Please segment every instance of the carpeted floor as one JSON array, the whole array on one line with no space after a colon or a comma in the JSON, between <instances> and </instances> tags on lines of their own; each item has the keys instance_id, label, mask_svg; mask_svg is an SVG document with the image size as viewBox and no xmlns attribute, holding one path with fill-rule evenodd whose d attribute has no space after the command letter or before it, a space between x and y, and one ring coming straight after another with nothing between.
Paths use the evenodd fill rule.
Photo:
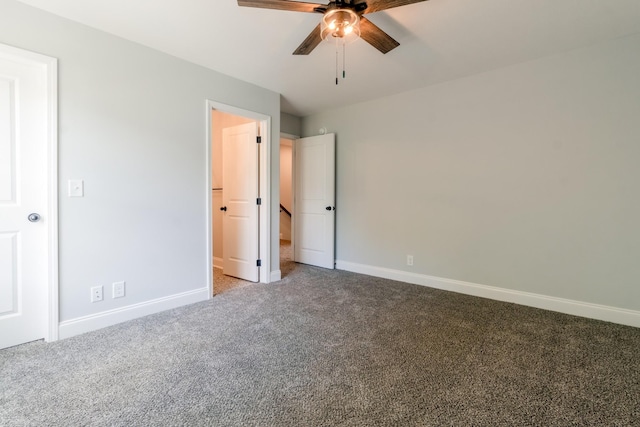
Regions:
<instances>
[{"instance_id":1,"label":"carpeted floor","mask_svg":"<svg viewBox=\"0 0 640 427\"><path fill-rule=\"evenodd\" d=\"M254 284L228 289L210 300L53 343L36 342L0 351L0 426L367 426L640 426L640 329L591 320L350 273L288 263L281 282L266 285Z\"/></svg>"},{"instance_id":2,"label":"carpeted floor","mask_svg":"<svg viewBox=\"0 0 640 427\"><path fill-rule=\"evenodd\" d=\"M225 275L222 269L218 268L214 268L213 272L214 280L214 295L219 295L230 290L245 286L252 285L253 283L229 276ZM293 258L291 242L286 240L280 240L280 253L282 277L284 277L295 267L295 263L293 263Z\"/></svg>"}]
</instances>

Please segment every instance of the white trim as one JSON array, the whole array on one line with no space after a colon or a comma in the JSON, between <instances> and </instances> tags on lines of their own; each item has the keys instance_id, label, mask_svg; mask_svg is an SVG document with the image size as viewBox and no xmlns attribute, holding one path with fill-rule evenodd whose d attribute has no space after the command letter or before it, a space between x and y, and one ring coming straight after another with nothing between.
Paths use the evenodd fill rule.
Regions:
<instances>
[{"instance_id":1,"label":"white trim","mask_svg":"<svg viewBox=\"0 0 640 427\"><path fill-rule=\"evenodd\" d=\"M49 220L49 246L48 251L49 255L48 314L48 326L45 340L49 342L58 340L59 336L59 266L58 247L59 235L58 226L59 222L58 215L58 106L57 70L58 66L57 59L51 57L48 66L48 87L49 91L48 100L48 119L49 123L48 150L49 175L48 182L49 187L48 192Z\"/></svg>"},{"instance_id":2,"label":"white trim","mask_svg":"<svg viewBox=\"0 0 640 427\"><path fill-rule=\"evenodd\" d=\"M47 306L44 320L46 323L44 341L54 341L58 340L59 302L58 225L58 94L57 80L58 60L55 58L0 43L0 54L4 56L11 56L32 62L44 67L47 77L47 169L47 226L48 230L47 243L48 265L47 280L42 291L47 293Z\"/></svg>"},{"instance_id":3,"label":"white trim","mask_svg":"<svg viewBox=\"0 0 640 427\"><path fill-rule=\"evenodd\" d=\"M271 117L267 116L262 117L266 117L261 121L260 126L262 141L260 145L260 179L259 183L260 187L259 192L263 202L260 208L260 230L259 245L261 261L260 274L260 283L271 283L271 278L270 274L271 266L271 197L270 193L271 185Z\"/></svg>"},{"instance_id":4,"label":"white trim","mask_svg":"<svg viewBox=\"0 0 640 427\"><path fill-rule=\"evenodd\" d=\"M202 288L135 304L65 321L61 322L59 332L60 338L63 339L135 319L152 314L186 305L207 300L211 294L208 287Z\"/></svg>"},{"instance_id":5,"label":"white trim","mask_svg":"<svg viewBox=\"0 0 640 427\"><path fill-rule=\"evenodd\" d=\"M206 240L206 259L208 260L206 264L206 277L208 289L208 298L212 298L214 290L213 287L213 239L212 234L213 230L212 225L213 220L212 203L212 150L212 111L213 107L208 99L206 102L206 134L205 153L206 193L205 214L206 222L205 226Z\"/></svg>"},{"instance_id":6,"label":"white trim","mask_svg":"<svg viewBox=\"0 0 640 427\"><path fill-rule=\"evenodd\" d=\"M367 265L338 260L335 265L337 269L434 288L501 301L503 301L578 316L611 322L640 328L640 311L631 310L555 297L478 284L456 280Z\"/></svg>"},{"instance_id":7,"label":"white trim","mask_svg":"<svg viewBox=\"0 0 640 427\"><path fill-rule=\"evenodd\" d=\"M301 136L297 135L281 132L280 134L280 138L283 138L291 140L299 139L300 137Z\"/></svg>"},{"instance_id":8,"label":"white trim","mask_svg":"<svg viewBox=\"0 0 640 427\"><path fill-rule=\"evenodd\" d=\"M213 267L219 269L223 269L223 265L224 261L223 258L217 257L213 257Z\"/></svg>"},{"instance_id":9,"label":"white trim","mask_svg":"<svg viewBox=\"0 0 640 427\"><path fill-rule=\"evenodd\" d=\"M271 282L276 282L281 280L282 278L281 270L274 270L276 271L272 271L270 277L271 275Z\"/></svg>"}]
</instances>

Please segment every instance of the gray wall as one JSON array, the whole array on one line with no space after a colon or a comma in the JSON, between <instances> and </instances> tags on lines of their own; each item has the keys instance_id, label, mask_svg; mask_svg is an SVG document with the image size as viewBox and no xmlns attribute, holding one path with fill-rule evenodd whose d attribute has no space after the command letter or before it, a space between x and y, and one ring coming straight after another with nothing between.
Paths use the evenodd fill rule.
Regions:
<instances>
[{"instance_id":1,"label":"gray wall","mask_svg":"<svg viewBox=\"0 0 640 427\"><path fill-rule=\"evenodd\" d=\"M301 134L301 118L290 114L285 113L281 113L280 118L281 116L281 132L291 135L298 136Z\"/></svg>"},{"instance_id":2,"label":"gray wall","mask_svg":"<svg viewBox=\"0 0 640 427\"><path fill-rule=\"evenodd\" d=\"M337 256L338 260L603 305L640 311L640 199L638 189L640 174L640 34L615 41L341 109L303 118L303 136L314 135L321 126L337 134ZM415 266L406 266L406 254L414 254Z\"/></svg>"},{"instance_id":3,"label":"gray wall","mask_svg":"<svg viewBox=\"0 0 640 427\"><path fill-rule=\"evenodd\" d=\"M62 321L206 287L206 199L207 187L206 164L206 99L272 116L273 163L277 165L280 128L280 95L38 10L11 0L0 0L0 42L59 58L59 125L60 313ZM119 279L127 282L127 298L113 300L105 286L105 302L89 303L89 287L102 284L106 286ZM66 198L66 180L76 178L85 180L85 198ZM274 236L272 269L280 269L277 257L279 219L277 202L272 211L272 232ZM278 202L279 184L277 169L271 183L274 196Z\"/></svg>"}]
</instances>

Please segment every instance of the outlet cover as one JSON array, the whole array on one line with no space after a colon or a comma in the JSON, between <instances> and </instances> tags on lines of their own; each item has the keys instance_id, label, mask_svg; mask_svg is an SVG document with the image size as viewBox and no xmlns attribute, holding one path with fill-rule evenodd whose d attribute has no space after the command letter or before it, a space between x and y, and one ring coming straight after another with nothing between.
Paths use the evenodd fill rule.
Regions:
<instances>
[{"instance_id":1,"label":"outlet cover","mask_svg":"<svg viewBox=\"0 0 640 427\"><path fill-rule=\"evenodd\" d=\"M96 286L91 288L91 302L99 302L103 300L103 287L101 286Z\"/></svg>"}]
</instances>

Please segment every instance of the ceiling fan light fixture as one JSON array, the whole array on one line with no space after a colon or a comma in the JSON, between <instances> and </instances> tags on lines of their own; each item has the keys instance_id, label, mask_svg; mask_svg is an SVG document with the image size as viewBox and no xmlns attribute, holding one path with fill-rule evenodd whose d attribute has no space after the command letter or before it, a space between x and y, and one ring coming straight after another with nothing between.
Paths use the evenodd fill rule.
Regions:
<instances>
[{"instance_id":1,"label":"ceiling fan light fixture","mask_svg":"<svg viewBox=\"0 0 640 427\"><path fill-rule=\"evenodd\" d=\"M360 37L360 19L357 13L350 9L343 9L337 8L328 11L324 14L321 23L321 39L331 42L339 41L343 43L349 43Z\"/></svg>"}]
</instances>

